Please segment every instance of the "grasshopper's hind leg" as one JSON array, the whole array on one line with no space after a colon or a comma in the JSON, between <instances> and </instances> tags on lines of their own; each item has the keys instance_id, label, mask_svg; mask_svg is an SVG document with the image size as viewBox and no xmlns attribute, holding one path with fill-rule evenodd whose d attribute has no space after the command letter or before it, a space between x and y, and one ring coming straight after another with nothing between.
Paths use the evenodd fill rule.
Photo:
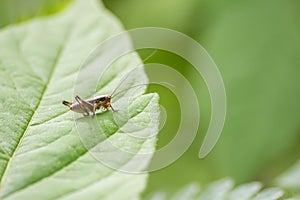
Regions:
<instances>
[{"instance_id":1,"label":"grasshopper's hind leg","mask_svg":"<svg viewBox=\"0 0 300 200\"><path fill-rule=\"evenodd\" d=\"M93 112L93 117L95 114L94 106L90 103L83 100L77 95L76 97L75 95L75 100L77 101L80 106L80 107L84 113L83 115L85 116L89 116L89 113L92 112Z\"/></svg>"}]
</instances>

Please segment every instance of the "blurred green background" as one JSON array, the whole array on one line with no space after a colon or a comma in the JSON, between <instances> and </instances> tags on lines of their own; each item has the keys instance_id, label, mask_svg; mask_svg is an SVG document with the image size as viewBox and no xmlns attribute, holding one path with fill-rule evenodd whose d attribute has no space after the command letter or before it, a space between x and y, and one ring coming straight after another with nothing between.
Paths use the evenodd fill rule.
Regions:
<instances>
[{"instance_id":1,"label":"blurred green background","mask_svg":"<svg viewBox=\"0 0 300 200\"><path fill-rule=\"evenodd\" d=\"M149 26L157 26L173 29L184 33L198 41L209 53L219 68L225 84L227 95L227 116L225 126L221 137L213 151L203 160L198 160L198 152L210 118L210 108L209 95L203 81L185 61L167 52L158 52L148 62L156 62L166 64L181 72L192 84L197 91L201 110L201 120L199 133L193 144L189 149L178 161L163 169L150 174L147 188L144 193L145 196L154 191L163 190L172 193L182 186L192 182L206 184L211 181L228 176L233 178L237 183L258 180L271 185L273 179L300 158L300 30L300 0L255 0L251 1L237 0L162 0L158 1L134 0L104 0L104 4L112 13L118 17L126 29ZM63 8L70 1L64 0L0 0L0 26L3 27L11 24L18 23L33 17L50 14ZM154 91L159 93L161 97L160 103L165 107L168 113L168 121L159 136L158 148L162 146L173 137L180 119L180 111L177 100L170 92L163 88L151 86L149 91ZM146 57L150 52L141 52L142 57Z\"/></svg>"}]
</instances>

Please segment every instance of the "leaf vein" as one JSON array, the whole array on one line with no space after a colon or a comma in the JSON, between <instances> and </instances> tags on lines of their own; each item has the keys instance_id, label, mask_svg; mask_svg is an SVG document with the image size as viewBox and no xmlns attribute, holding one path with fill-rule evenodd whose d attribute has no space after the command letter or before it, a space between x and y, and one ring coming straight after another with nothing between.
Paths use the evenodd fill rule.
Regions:
<instances>
[{"instance_id":1,"label":"leaf vein","mask_svg":"<svg viewBox=\"0 0 300 200\"><path fill-rule=\"evenodd\" d=\"M57 67L60 60L61 56L63 53L64 45L61 45L58 49L57 55L55 61L54 59L52 70L51 70L49 75L48 80L43 89L39 100L34 110L27 123L23 132L20 136L19 140L17 142L13 152L5 167L4 168L4 172L2 178L2 182L6 178L8 170L12 160L18 149L30 126L30 124L34 118L35 115L41 103L43 98L47 91L48 85L50 84L56 68ZM67 39L70 32L70 31L66 33L66 37Z\"/></svg>"},{"instance_id":2,"label":"leaf vein","mask_svg":"<svg viewBox=\"0 0 300 200\"><path fill-rule=\"evenodd\" d=\"M83 148L82 152L76 155L78 155L78 157L76 157L69 162L57 169L51 173L47 174L47 176L45 176L32 182L31 183L16 190L11 194L7 195L6 197L13 194L14 193L18 192L27 188L28 187L41 181L52 176L53 175L59 172L63 169L69 166L73 163L79 159L87 153L89 152L89 150L85 148ZM110 136L115 134L119 131L121 130L121 129L126 123L125 123L117 129L112 133L111 132ZM146 141L145 139L141 144L138 151L140 151L143 145ZM91 149L103 142L105 141L102 141L90 148ZM154 97L152 97L147 104L148 105L149 105L153 98ZM125 161L123 165L125 165L128 161L129 160ZM147 106L145 106L144 108L145 110ZM128 124L129 120L127 120L127 122ZM132 157L134 157L133 155Z\"/></svg>"}]
</instances>

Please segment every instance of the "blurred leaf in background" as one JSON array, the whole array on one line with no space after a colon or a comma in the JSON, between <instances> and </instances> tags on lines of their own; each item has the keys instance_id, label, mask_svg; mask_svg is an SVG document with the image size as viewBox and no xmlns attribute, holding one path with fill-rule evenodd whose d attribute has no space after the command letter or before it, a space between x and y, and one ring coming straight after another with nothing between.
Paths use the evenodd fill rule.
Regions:
<instances>
[{"instance_id":1,"label":"blurred leaf in background","mask_svg":"<svg viewBox=\"0 0 300 200\"><path fill-rule=\"evenodd\" d=\"M233 177L238 183L255 180L269 181L299 158L300 148L300 86L299 81L300 67L300 36L299 15L300 2L296 0L260 0L250 1L234 0L230 1L214 0L202 0L174 1L170 0L158 1L144 1L134 0L114 1L105 0L106 5L119 17L127 29L145 26L160 26L180 31L194 38L206 48L218 66L222 74L227 91L228 105L227 118L223 133L216 147L210 155L203 160L198 160L197 155L201 141L209 120L209 99L202 80L195 76L192 69L187 75L188 79L193 83L195 88L200 88L201 123L200 134L191 147L176 163L164 169L151 174L146 193L159 188L174 190L181 185L193 181L198 181L203 183L226 176ZM173 64L171 66L186 74L186 64L171 62L169 57L162 57L154 61ZM172 112L176 107L169 104L166 109ZM164 134L160 134L160 140L164 140Z\"/></svg>"},{"instance_id":2,"label":"blurred leaf in background","mask_svg":"<svg viewBox=\"0 0 300 200\"><path fill-rule=\"evenodd\" d=\"M159 199L164 200L168 199L171 200L220 200L218 199L227 200L273 200L282 199L281 197L285 194L281 189L277 188L270 188L262 189L261 183L257 182L253 182L241 185L234 186L234 181L228 178L212 182L208 187L203 190L201 190L198 184L193 183L186 186L182 188L175 194L166 198L167 195L162 192L155 193L146 198L148 200L155 200Z\"/></svg>"},{"instance_id":3,"label":"blurred leaf in background","mask_svg":"<svg viewBox=\"0 0 300 200\"><path fill-rule=\"evenodd\" d=\"M7 25L20 22L31 18L34 17L40 16L44 16L58 11L63 9L72 0L25 0L27 1L21 0L0 0L0 28Z\"/></svg>"},{"instance_id":4,"label":"blurred leaf in background","mask_svg":"<svg viewBox=\"0 0 300 200\"><path fill-rule=\"evenodd\" d=\"M300 1L263 0L265 1L236 1L231 5L220 11L220 16L211 27L201 41L208 50L220 68L227 89L228 103L228 113L223 135L212 155L214 157L220 173L235 177L239 181L254 179L267 180L273 178L278 172L283 170L293 163L299 156L300 148L299 144L300 138L300 86L299 81L300 67L300 61L298 56L300 52L300 31L298 23L300 16L298 10Z\"/></svg>"}]
</instances>

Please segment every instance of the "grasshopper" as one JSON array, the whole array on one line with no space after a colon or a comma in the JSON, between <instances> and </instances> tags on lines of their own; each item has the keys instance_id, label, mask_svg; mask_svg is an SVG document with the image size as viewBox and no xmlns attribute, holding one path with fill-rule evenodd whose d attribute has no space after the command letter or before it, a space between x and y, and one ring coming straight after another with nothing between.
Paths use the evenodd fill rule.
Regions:
<instances>
[{"instance_id":1,"label":"grasshopper","mask_svg":"<svg viewBox=\"0 0 300 200\"><path fill-rule=\"evenodd\" d=\"M106 95L94 97L86 100L81 99L78 95L74 97L76 101L72 103L64 100L63 99L62 104L69 107L72 111L76 112L81 113L85 116L89 116L91 112L93 117L94 115L95 117L95 111L99 109L103 109L105 112L109 107L113 112L117 112L118 111L114 109L111 104L111 99L116 96L130 89L141 86L147 85L149 84L140 84L130 87L115 94L115 92L122 83L122 80L112 93L111 95ZM142 61L142 63L149 59L151 57L155 54L157 50L154 50L149 56ZM127 75L123 81L128 77Z\"/></svg>"},{"instance_id":2,"label":"grasshopper","mask_svg":"<svg viewBox=\"0 0 300 200\"><path fill-rule=\"evenodd\" d=\"M124 92L133 88L143 86L149 84L137 84L137 85L130 87L119 92L115 94L114 94L116 90L118 87L114 90L114 92L110 95L97 96L86 100L81 99L78 95L74 97L76 101L72 103L64 100L63 99L62 104L69 107L72 111L76 112L81 113L85 116L89 116L91 112L93 117L94 115L95 117L95 111L99 109L103 109L105 112L109 107L113 112L117 112L118 111L114 109L111 104L111 99L116 96Z\"/></svg>"},{"instance_id":3,"label":"grasshopper","mask_svg":"<svg viewBox=\"0 0 300 200\"><path fill-rule=\"evenodd\" d=\"M104 110L106 110L110 107L113 112L116 112L115 108L114 110L111 104L112 95L106 95L92 98L85 100L81 99L78 95L74 97L76 98L74 99L77 101L72 103L64 100L63 99L62 104L68 106L70 109L71 110L75 112L81 113L85 116L89 116L89 115L92 111L94 117L95 114L95 111L101 108Z\"/></svg>"}]
</instances>

